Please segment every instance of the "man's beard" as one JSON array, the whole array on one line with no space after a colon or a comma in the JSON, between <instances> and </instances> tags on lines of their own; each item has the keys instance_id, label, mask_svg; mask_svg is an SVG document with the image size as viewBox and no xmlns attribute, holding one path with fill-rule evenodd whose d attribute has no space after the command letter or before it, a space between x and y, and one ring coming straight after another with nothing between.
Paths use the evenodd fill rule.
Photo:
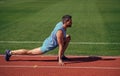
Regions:
<instances>
[{"instance_id":1,"label":"man's beard","mask_svg":"<svg viewBox=\"0 0 120 76\"><path fill-rule=\"evenodd\" d=\"M68 25L68 27L72 27L72 25Z\"/></svg>"}]
</instances>

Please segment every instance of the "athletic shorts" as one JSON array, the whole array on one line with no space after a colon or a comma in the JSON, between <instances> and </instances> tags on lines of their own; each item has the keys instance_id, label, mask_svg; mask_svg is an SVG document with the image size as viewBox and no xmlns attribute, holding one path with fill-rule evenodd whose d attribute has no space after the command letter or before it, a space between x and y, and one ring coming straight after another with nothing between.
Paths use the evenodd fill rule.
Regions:
<instances>
[{"instance_id":1,"label":"athletic shorts","mask_svg":"<svg viewBox=\"0 0 120 76\"><path fill-rule=\"evenodd\" d=\"M50 44L49 41L45 40L43 44L40 48L40 50L44 53L52 50L56 48L57 46Z\"/></svg>"}]
</instances>

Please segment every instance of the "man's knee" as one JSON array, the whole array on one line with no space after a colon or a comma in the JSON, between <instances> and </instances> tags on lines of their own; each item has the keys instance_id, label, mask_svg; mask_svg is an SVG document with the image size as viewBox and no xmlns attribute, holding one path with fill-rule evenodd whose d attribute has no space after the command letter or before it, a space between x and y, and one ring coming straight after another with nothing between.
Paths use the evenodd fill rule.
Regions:
<instances>
[{"instance_id":1,"label":"man's knee","mask_svg":"<svg viewBox=\"0 0 120 76\"><path fill-rule=\"evenodd\" d=\"M71 36L70 35L66 35L66 41L69 42L70 42L71 38Z\"/></svg>"}]
</instances>

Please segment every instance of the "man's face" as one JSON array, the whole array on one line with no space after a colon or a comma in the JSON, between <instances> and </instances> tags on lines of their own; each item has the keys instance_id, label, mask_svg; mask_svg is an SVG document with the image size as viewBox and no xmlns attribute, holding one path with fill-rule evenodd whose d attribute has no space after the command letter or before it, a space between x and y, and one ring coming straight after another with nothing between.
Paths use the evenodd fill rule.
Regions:
<instances>
[{"instance_id":1,"label":"man's face","mask_svg":"<svg viewBox=\"0 0 120 76\"><path fill-rule=\"evenodd\" d=\"M67 27L72 27L72 19L70 19L70 20L66 22Z\"/></svg>"}]
</instances>

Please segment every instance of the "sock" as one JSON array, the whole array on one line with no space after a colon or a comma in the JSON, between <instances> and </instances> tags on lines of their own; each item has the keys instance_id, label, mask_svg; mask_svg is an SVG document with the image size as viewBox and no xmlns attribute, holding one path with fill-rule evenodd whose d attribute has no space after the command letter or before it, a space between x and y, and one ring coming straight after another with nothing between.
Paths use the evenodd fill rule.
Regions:
<instances>
[{"instance_id":1,"label":"sock","mask_svg":"<svg viewBox=\"0 0 120 76\"><path fill-rule=\"evenodd\" d=\"M11 51L10 50L9 54L12 55Z\"/></svg>"}]
</instances>

